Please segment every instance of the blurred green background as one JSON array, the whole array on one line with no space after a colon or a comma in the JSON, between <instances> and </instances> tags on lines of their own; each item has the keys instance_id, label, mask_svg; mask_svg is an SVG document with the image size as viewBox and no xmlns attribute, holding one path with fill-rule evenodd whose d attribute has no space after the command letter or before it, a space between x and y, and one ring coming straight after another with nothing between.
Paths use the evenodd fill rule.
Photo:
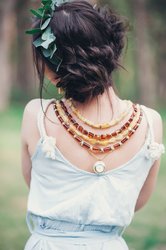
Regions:
<instances>
[{"instance_id":1,"label":"blurred green background","mask_svg":"<svg viewBox=\"0 0 166 250\"><path fill-rule=\"evenodd\" d=\"M30 24L30 16L28 9L37 6L39 1L21 0L0 0L0 74L1 78L0 83L0 171L0 181L1 185L0 192L0 250L22 250L29 235L26 225L25 219L28 190L25 185L21 172L20 155L20 131L22 115L25 104L30 100L39 96L38 91L38 84L33 67L33 62L31 52L30 38L24 34L25 29L29 28ZM166 123L166 86L165 81L166 77L165 73L166 65L166 45L165 41L166 27L166 0L110 0L100 1L111 5L116 11L122 15L127 16L131 24L131 30L128 34L128 42L124 51L123 64L126 70L120 70L114 74L114 79L119 95L123 98L129 98L133 100L149 106L159 111L163 119L165 129ZM156 189L148 204L145 208L136 214L135 219L132 224L125 233L125 237L129 245L130 250L166 250L166 200L165 189L166 167L166 158L164 155L162 162ZM45 93L45 97L48 98L56 95L56 90L50 87L48 93Z\"/></svg>"}]
</instances>

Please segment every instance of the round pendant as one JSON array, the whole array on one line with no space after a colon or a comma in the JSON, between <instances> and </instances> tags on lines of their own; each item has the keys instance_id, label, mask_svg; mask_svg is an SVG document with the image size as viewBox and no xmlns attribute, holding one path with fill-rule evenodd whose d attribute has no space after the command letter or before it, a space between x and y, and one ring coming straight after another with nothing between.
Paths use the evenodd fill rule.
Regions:
<instances>
[{"instance_id":1,"label":"round pendant","mask_svg":"<svg viewBox=\"0 0 166 250\"><path fill-rule=\"evenodd\" d=\"M105 171L105 167L106 167L104 162L102 161L98 161L94 164L93 168L94 172L98 174L103 173Z\"/></svg>"}]
</instances>

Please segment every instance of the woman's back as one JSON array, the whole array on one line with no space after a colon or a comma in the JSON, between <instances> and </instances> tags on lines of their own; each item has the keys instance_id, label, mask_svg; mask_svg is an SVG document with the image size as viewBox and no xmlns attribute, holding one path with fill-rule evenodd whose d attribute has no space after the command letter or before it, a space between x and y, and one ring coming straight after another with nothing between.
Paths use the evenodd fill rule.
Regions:
<instances>
[{"instance_id":1,"label":"woman's back","mask_svg":"<svg viewBox=\"0 0 166 250\"><path fill-rule=\"evenodd\" d=\"M159 159L164 150L162 143L162 122L158 113L141 105L120 99L114 92L112 72L120 67L120 58L124 45L127 28L126 22L108 8L97 8L85 1L75 1L62 3L66 1L44 1L38 11L32 11L37 18L33 30L28 31L33 37L34 60L40 80L40 94L43 90L45 75L65 95L61 101L54 100L35 99L29 102L25 108L22 127L22 162L23 174L30 189L28 201L27 222L32 235L26 245L25 250L53 250L68 249L73 250L84 249L106 250L110 249L119 250L126 250L127 246L122 237L123 230L130 224L135 210L139 209L145 204L153 190L159 167Z\"/></svg>"},{"instance_id":2,"label":"woman's back","mask_svg":"<svg viewBox=\"0 0 166 250\"><path fill-rule=\"evenodd\" d=\"M142 125L145 129L145 134L139 133L139 139L142 135L142 140L139 148L134 155L127 154L131 157L124 163L119 162L118 166L112 168L108 166L114 160L108 159L106 172L99 174L92 172L92 167L93 161L86 156L82 158L81 153L76 147L72 148L73 141L70 141L70 151L74 150L73 158L68 159L63 150L68 147L67 137L63 139L60 135L67 134L62 130L61 132L62 125L52 117L55 115L52 109L52 104L54 100L43 100L43 105L44 111L47 110L46 116L55 122L53 125L55 132L52 130L52 126L45 116L41 107L35 115L37 119L33 120L32 125L26 132L27 138L31 138L33 133L33 140L30 140L29 148L33 148L34 139L40 134L37 144L31 156L32 166L30 191L28 203L27 223L32 234L39 235L37 238L31 237L27 244L25 249L33 249L34 244L41 244L40 235L51 236L59 236L63 238L62 242L58 240L49 242L47 239L45 249L50 245L50 249L54 249L59 243L61 248L65 249L66 241L66 237L69 241L70 249L74 249L72 244L82 244L90 249L106 249L111 246L117 249L128 249L121 237L124 230L131 222L139 195L144 183L155 160L153 153L157 158L161 155L160 148L160 144L151 151L149 149L155 141L152 128L152 114L150 110L142 106L144 116L143 117L144 124ZM36 113L35 110L39 104L39 100L34 100L27 105L27 109ZM114 155L114 159L119 158L128 151L119 151ZM78 158L85 163L83 165L72 163ZM129 147L134 147L138 139L136 136ZM64 142L66 147L60 148L58 142L59 140ZM95 244L91 237L99 237L99 243ZM72 237L76 237L79 239L77 243ZM143 195L145 200L146 193L145 189ZM34 124L38 125L34 129ZM85 167L89 164L89 168ZM70 236L73 240L69 240ZM151 189L150 184L148 189Z\"/></svg>"},{"instance_id":3,"label":"woman's back","mask_svg":"<svg viewBox=\"0 0 166 250\"><path fill-rule=\"evenodd\" d=\"M56 116L53 107L51 103L47 109L46 117L44 119L46 134L49 136L56 138L56 144L64 156L74 165L89 172L93 172L92 167L96 160L72 138L70 134L66 133L65 129L61 125ZM129 141L123 145L120 149L116 150L107 156L105 160L104 160L107 166L107 170L115 168L125 163L131 159L141 148L144 144L145 140L148 130L148 123L145 113L143 119L139 128ZM39 98L38 100L32 100L31 107L28 108L32 114L33 120L32 125L34 126L29 131L30 134L33 131L33 137L26 133L25 136L28 142L30 155L32 156L35 150L37 142L40 137L36 124L36 117L41 105ZM101 115L100 119L104 121L109 120L108 116L109 117L112 112L108 99L107 105L102 105ZM158 126L160 122L160 118L158 114L154 111L149 109L147 111L151 117L153 124L151 125L153 129ZM113 112L117 115L114 116L117 117L118 113L122 113L126 108L126 102L121 100L120 101L120 105L116 107L117 101L113 105L115 109ZM88 114L84 113L85 117L91 117L92 121L95 112L93 111L98 108L92 105L92 112L90 107L87 108L87 113ZM161 132L158 130L154 131L155 135L155 141L161 143ZM110 133L116 129L119 129L124 122L124 119L121 123L111 129L103 131L106 133ZM129 115L125 119L127 121L131 115L132 109ZM92 133L97 130L91 129ZM45 102L43 99L43 106ZM79 160L82 159L82 161Z\"/></svg>"}]
</instances>

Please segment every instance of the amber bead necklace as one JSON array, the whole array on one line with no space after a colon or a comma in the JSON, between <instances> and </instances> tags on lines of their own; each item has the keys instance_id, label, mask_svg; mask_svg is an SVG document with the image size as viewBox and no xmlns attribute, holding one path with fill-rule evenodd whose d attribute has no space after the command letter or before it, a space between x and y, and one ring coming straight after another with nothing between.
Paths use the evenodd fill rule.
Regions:
<instances>
[{"instance_id":1,"label":"amber bead necklace","mask_svg":"<svg viewBox=\"0 0 166 250\"><path fill-rule=\"evenodd\" d=\"M59 102L57 102L57 105L60 109L60 105L61 106L66 116L76 129L84 135L89 137L89 138L101 141L106 140L112 139L119 135L127 128L130 130L131 130L131 127L129 126L133 120L136 115L138 110L137 109L136 105L133 104L132 107L133 107L133 111L132 114L127 122L119 129L110 134L104 134L100 135L89 132L86 130L76 122L76 121L68 111L62 100ZM59 109L58 109L59 111L61 110ZM114 142L113 140L112 142Z\"/></svg>"},{"instance_id":2,"label":"amber bead necklace","mask_svg":"<svg viewBox=\"0 0 166 250\"><path fill-rule=\"evenodd\" d=\"M132 130L129 132L128 136L124 137L119 143L114 144L107 147L101 147L93 146L84 141L81 137L76 135L74 131L70 128L70 124L66 123L60 114L57 108L57 101L55 101L53 105L54 105L55 114L56 114L59 120L67 131L73 136L73 138L79 142L81 146L95 153L103 153L110 152L117 149L127 141L135 132L138 128L142 119L142 116L143 114L141 109L140 112L139 118L136 123ZM130 126L130 123L127 125Z\"/></svg>"},{"instance_id":3,"label":"amber bead necklace","mask_svg":"<svg viewBox=\"0 0 166 250\"><path fill-rule=\"evenodd\" d=\"M78 118L83 122L91 127L98 129L104 129L112 127L116 125L126 117L129 113L132 106L132 102L128 100L127 101L127 107L125 111L121 113L119 117L110 121L109 123L97 124L95 124L91 121L82 116L78 110L74 105L71 98L68 100L69 106L73 112L77 117Z\"/></svg>"},{"instance_id":4,"label":"amber bead necklace","mask_svg":"<svg viewBox=\"0 0 166 250\"><path fill-rule=\"evenodd\" d=\"M62 101L61 101L57 103L57 109L62 118L68 125L70 120L73 123L71 124L70 125L70 129L74 131L77 135L83 138L84 140L89 142L94 145L101 145L105 146L109 144L113 143L117 141L121 141L124 137L124 136L129 134L130 131L132 131L136 121L138 120L139 116L139 110L137 110L137 107L133 107L134 109L134 111L130 118L128 122L125 123L122 127L111 134L103 135L95 135L91 132L89 132L83 129L82 126L80 130L77 130L77 127L79 128L79 125L77 125L75 130L74 125L76 124L74 119L72 118L71 114L68 113L67 109ZM62 113L62 108L63 110L64 113ZM85 134L84 130L85 131L87 132ZM64 114L65 112L65 116ZM89 135L90 133L90 137Z\"/></svg>"},{"instance_id":5,"label":"amber bead necklace","mask_svg":"<svg viewBox=\"0 0 166 250\"><path fill-rule=\"evenodd\" d=\"M57 105L58 107L58 101L53 102L55 113L57 116L59 120L67 131L71 134L76 141L79 142L82 147L86 148L91 155L97 159L97 161L93 166L93 171L98 174L102 174L105 170L106 166L103 160L107 155L106 155L101 158L100 158L94 155L96 154L103 153L108 153L118 149L120 147L127 141L129 140L129 139L135 132L138 128L141 122L143 114L142 110L138 104L138 106L140 110L140 112L138 120L136 122L134 127L130 130L128 135L123 138L120 142L110 145L106 147L93 146L90 144L86 142L79 136L75 133L75 131L70 128L70 124L64 120L60 114ZM131 122L128 121L128 125L127 126L129 127Z\"/></svg>"}]
</instances>

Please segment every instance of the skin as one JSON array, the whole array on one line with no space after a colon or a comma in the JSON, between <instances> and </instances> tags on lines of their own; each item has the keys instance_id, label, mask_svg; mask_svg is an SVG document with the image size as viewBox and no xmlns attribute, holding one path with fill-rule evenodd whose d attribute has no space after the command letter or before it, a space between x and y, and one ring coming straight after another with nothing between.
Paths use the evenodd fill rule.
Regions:
<instances>
[{"instance_id":1,"label":"skin","mask_svg":"<svg viewBox=\"0 0 166 250\"><path fill-rule=\"evenodd\" d=\"M56 138L56 145L67 160L77 167L87 171L92 172L92 166L97 160L92 156L83 148L68 134L60 123L55 114L54 115L53 105L49 105L46 116L54 122L49 121L46 117L45 124L46 132L48 136L52 136ZM21 133L22 151L22 172L28 186L30 186L31 174L31 156L35 153L36 145L40 138L39 132L37 126L36 117L40 107L40 99L33 99L26 105L23 116ZM75 104L81 113L88 119L96 123L102 123L110 120L114 118L114 114L119 114L126 109L126 102L118 97L115 93L112 87L109 90L109 95L113 106L111 106L106 92L98 97L98 102L95 98L89 102L82 104L75 102ZM111 153L103 160L108 167L107 170L117 168L131 159L140 149L144 143L147 130L147 121L145 115L144 115L140 126L132 137L123 146ZM157 160L152 167L140 193L136 204L135 211L139 210L146 204L152 193L155 187L160 164L160 160ZM162 143L162 121L160 115L155 110L149 109L153 123L155 142ZM55 85L58 83L59 79L55 79L55 74L48 69L46 69L46 77ZM110 133L121 125L117 126L105 131L106 132ZM124 119L127 121L131 113ZM87 127L87 130L96 131ZM102 107L102 111L101 113L100 107ZM122 124L125 122L123 119ZM85 159L82 161L79 159Z\"/></svg>"}]
</instances>

